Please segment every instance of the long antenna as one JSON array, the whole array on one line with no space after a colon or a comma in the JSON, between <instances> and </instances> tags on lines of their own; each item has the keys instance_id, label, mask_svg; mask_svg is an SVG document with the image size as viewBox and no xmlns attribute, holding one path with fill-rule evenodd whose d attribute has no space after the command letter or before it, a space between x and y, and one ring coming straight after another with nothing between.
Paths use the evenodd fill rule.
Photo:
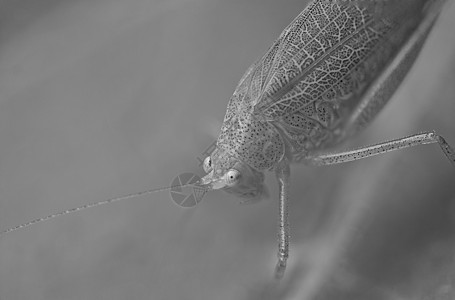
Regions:
<instances>
[{"instance_id":1,"label":"long antenna","mask_svg":"<svg viewBox=\"0 0 455 300\"><path fill-rule=\"evenodd\" d=\"M0 232L0 236L17 230L26 228L40 222L46 221L57 217L73 213L90 208L112 203L137 197L150 194L156 192L167 190L179 187L184 187L189 186L195 184L189 183L187 184L170 186L152 189L127 195L93 203L86 204L82 206L77 207L66 210L40 218L22 224L8 229Z\"/></svg>"}]
</instances>

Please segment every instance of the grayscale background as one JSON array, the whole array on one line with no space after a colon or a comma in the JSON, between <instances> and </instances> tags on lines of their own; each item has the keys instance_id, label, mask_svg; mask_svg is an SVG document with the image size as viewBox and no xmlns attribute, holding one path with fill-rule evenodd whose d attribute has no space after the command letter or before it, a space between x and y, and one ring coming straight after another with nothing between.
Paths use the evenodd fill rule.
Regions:
<instances>
[{"instance_id":1,"label":"grayscale background","mask_svg":"<svg viewBox=\"0 0 455 300\"><path fill-rule=\"evenodd\" d=\"M273 175L267 178L272 198L255 205L239 205L238 200L222 192L211 192L196 209L181 209L173 203L167 191L66 216L0 237L0 300L107 299L317 299L455 299L455 172L435 144L338 166L320 168L292 167L291 217L292 239L289 268L280 287L271 284L276 252L277 191ZM305 6L307 1L289 0L222 1L218 0L95 0L87 1L21 0L0 3L0 230L69 208L151 188L169 185L174 177L183 172L203 173L196 160L216 137L230 96L243 73ZM354 147L433 129L455 144L455 6L452 2L444 11L414 68L391 102L369 128L343 147Z\"/></svg>"}]
</instances>

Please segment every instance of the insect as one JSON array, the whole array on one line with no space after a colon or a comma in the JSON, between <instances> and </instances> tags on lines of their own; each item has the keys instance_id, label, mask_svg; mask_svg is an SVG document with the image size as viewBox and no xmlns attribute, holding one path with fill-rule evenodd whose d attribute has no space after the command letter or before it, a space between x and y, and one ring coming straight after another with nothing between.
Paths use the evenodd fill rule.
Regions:
<instances>
[{"instance_id":1,"label":"insect","mask_svg":"<svg viewBox=\"0 0 455 300\"><path fill-rule=\"evenodd\" d=\"M289 253L289 226L288 215L290 164L297 163L320 166L348 162L391 151L424 144L437 143L451 163L455 166L455 152L445 139L433 132L426 132L349 151L329 153L323 153L353 135L369 124L391 97L413 64L440 11L444 1L409 0L405 1L312 1L284 31L264 55L249 68L239 83L228 105L215 151L204 160L204 169L207 174L201 181L201 185L210 189L222 189L252 202L261 198L265 193L263 171L274 170L279 186L279 201L278 260L275 272L276 278L281 278L284 273Z\"/></svg>"},{"instance_id":2,"label":"insect","mask_svg":"<svg viewBox=\"0 0 455 300\"><path fill-rule=\"evenodd\" d=\"M285 271L289 248L289 228L288 213L290 164L327 165L351 161L399 149L423 144L438 143L449 160L455 166L455 153L441 136L428 132L350 151L327 154L323 152L344 141L370 123L387 102L413 64L445 1L423 0L389 1L380 0L376 1L328 1L320 0L311 2L308 6L285 30L265 54L249 68L239 83L229 103L215 151L204 160L204 169L207 174L197 185L207 190L221 189L243 198L248 202L258 201L267 192L263 183L265 171L274 171L279 182L279 247L276 277L281 278ZM83 206L35 220L4 231L0 234L27 227L42 221L84 209L170 188L160 188Z\"/></svg>"}]
</instances>

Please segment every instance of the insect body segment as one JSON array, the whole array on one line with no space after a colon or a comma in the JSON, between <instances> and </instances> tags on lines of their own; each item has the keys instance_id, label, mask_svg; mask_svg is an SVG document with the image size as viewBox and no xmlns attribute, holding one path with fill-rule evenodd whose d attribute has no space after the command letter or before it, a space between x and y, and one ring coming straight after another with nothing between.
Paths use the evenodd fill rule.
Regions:
<instances>
[{"instance_id":1,"label":"insect body segment","mask_svg":"<svg viewBox=\"0 0 455 300\"><path fill-rule=\"evenodd\" d=\"M284 155L284 144L278 131L268 122L260 119L248 112L238 111L232 118L224 122L221 132L217 142L217 147L225 150L232 155L237 157L244 161L257 170L267 170L274 166Z\"/></svg>"}]
</instances>

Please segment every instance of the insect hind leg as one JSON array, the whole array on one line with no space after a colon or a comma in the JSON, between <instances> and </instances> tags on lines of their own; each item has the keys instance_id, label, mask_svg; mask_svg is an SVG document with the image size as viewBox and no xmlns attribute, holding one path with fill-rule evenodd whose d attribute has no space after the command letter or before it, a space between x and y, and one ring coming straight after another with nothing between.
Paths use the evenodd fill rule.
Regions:
<instances>
[{"instance_id":1,"label":"insect hind leg","mask_svg":"<svg viewBox=\"0 0 455 300\"><path fill-rule=\"evenodd\" d=\"M310 165L319 166L331 165L353 161L397 150L420 145L438 143L441 149L450 162L455 168L455 152L453 147L448 144L444 138L434 132L425 132L397 139L351 150L341 152L315 155L306 157L303 163Z\"/></svg>"}]
</instances>

